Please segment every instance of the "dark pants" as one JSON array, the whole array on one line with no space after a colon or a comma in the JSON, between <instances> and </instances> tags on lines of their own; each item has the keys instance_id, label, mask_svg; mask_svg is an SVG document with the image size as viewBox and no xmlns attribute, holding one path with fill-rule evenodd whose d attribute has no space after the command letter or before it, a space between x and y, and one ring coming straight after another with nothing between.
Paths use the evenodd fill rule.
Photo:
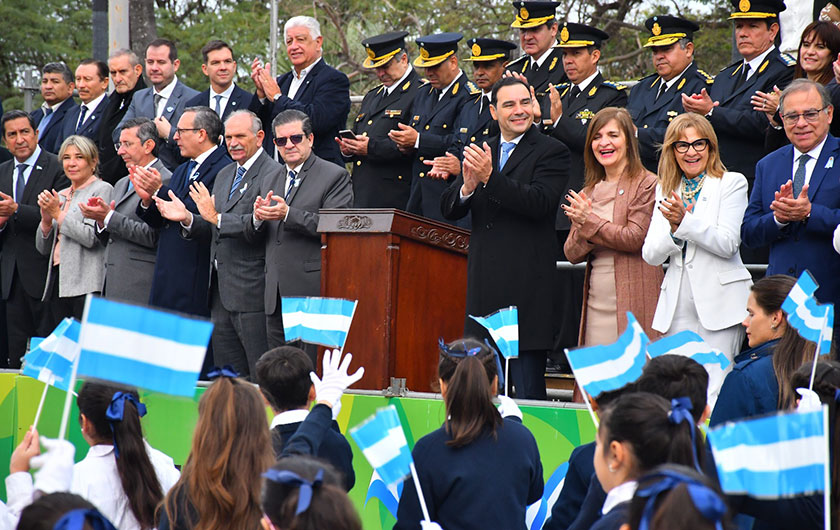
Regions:
<instances>
[{"instance_id":1,"label":"dark pants","mask_svg":"<svg viewBox=\"0 0 840 530\"><path fill-rule=\"evenodd\" d=\"M260 356L268 350L268 344L266 336L266 320L264 312L260 311L252 312L232 312L227 310L221 302L218 292L218 288L214 287L212 292L211 311L214 327L212 336L213 356L216 366L230 365L243 377L247 377L254 383L256 378L256 372L255 365Z\"/></svg>"},{"instance_id":2,"label":"dark pants","mask_svg":"<svg viewBox=\"0 0 840 530\"><path fill-rule=\"evenodd\" d=\"M75 318L81 321L83 315L86 295L82 295L69 297L59 297L59 266L53 266L50 276L50 282L47 289L46 304L46 317L47 333L51 332L65 318Z\"/></svg>"},{"instance_id":3,"label":"dark pants","mask_svg":"<svg viewBox=\"0 0 840 530\"><path fill-rule=\"evenodd\" d=\"M316 372L321 373L317 364L318 345L304 343L299 340L287 342L285 338L282 316L282 310L281 305L278 300L277 308L274 313L265 315L268 348L271 349L281 346L288 345L296 347L304 351L309 357Z\"/></svg>"},{"instance_id":4,"label":"dark pants","mask_svg":"<svg viewBox=\"0 0 840 530\"><path fill-rule=\"evenodd\" d=\"M6 307L6 321L8 337L8 361L1 363L11 368L21 368L21 357L25 354L30 337L35 336L44 337L52 331L47 320L47 305L38 298L30 296L24 289L16 270L12 282L9 296L5 303ZM1 360L6 361L6 356Z\"/></svg>"}]
</instances>

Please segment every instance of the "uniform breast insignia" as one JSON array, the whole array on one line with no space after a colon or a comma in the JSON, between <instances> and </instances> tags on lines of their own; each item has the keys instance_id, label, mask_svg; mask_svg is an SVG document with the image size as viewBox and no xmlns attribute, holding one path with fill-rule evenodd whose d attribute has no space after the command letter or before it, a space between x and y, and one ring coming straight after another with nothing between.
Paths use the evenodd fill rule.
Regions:
<instances>
[{"instance_id":1,"label":"uniform breast insignia","mask_svg":"<svg viewBox=\"0 0 840 530\"><path fill-rule=\"evenodd\" d=\"M597 88L599 87L592 87L592 89L588 92L588 96L590 97L594 96L597 91Z\"/></svg>"},{"instance_id":2,"label":"uniform breast insignia","mask_svg":"<svg viewBox=\"0 0 840 530\"><path fill-rule=\"evenodd\" d=\"M459 89L459 83L456 82L452 89L452 92L451 92L453 96L456 95Z\"/></svg>"},{"instance_id":3,"label":"uniform breast insignia","mask_svg":"<svg viewBox=\"0 0 840 530\"><path fill-rule=\"evenodd\" d=\"M549 71L553 71L556 66L558 59L557 57L554 57L551 62L549 67Z\"/></svg>"},{"instance_id":4,"label":"uniform breast insignia","mask_svg":"<svg viewBox=\"0 0 840 530\"><path fill-rule=\"evenodd\" d=\"M523 74L526 72L528 67L529 61L525 60L527 61L523 61L523 65L521 71Z\"/></svg>"},{"instance_id":5,"label":"uniform breast insignia","mask_svg":"<svg viewBox=\"0 0 840 530\"><path fill-rule=\"evenodd\" d=\"M595 116L595 113L588 109L585 109L578 112L573 118L581 120L581 124L584 125L591 119Z\"/></svg>"},{"instance_id":6,"label":"uniform breast insignia","mask_svg":"<svg viewBox=\"0 0 840 530\"><path fill-rule=\"evenodd\" d=\"M681 90L685 84L686 83L686 79L684 77L679 83L677 87L678 90Z\"/></svg>"},{"instance_id":7,"label":"uniform breast insignia","mask_svg":"<svg viewBox=\"0 0 840 530\"><path fill-rule=\"evenodd\" d=\"M460 128L458 133L465 134L468 132L468 128Z\"/></svg>"},{"instance_id":8,"label":"uniform breast insignia","mask_svg":"<svg viewBox=\"0 0 840 530\"><path fill-rule=\"evenodd\" d=\"M671 111L667 111L666 115L668 116L668 120L669 122L679 115L679 113L678 112L674 110L669 110Z\"/></svg>"},{"instance_id":9,"label":"uniform breast insignia","mask_svg":"<svg viewBox=\"0 0 840 530\"><path fill-rule=\"evenodd\" d=\"M359 113L355 121L357 122L361 120L362 120L365 115L365 113Z\"/></svg>"},{"instance_id":10,"label":"uniform breast insignia","mask_svg":"<svg viewBox=\"0 0 840 530\"><path fill-rule=\"evenodd\" d=\"M386 110L384 111L385 115L389 118L393 118L400 117L402 113L402 109L393 109L391 110Z\"/></svg>"},{"instance_id":11,"label":"uniform breast insignia","mask_svg":"<svg viewBox=\"0 0 840 530\"><path fill-rule=\"evenodd\" d=\"M402 91L405 91L409 89L411 85L411 80L407 81L406 82L401 88Z\"/></svg>"},{"instance_id":12,"label":"uniform breast insignia","mask_svg":"<svg viewBox=\"0 0 840 530\"><path fill-rule=\"evenodd\" d=\"M767 67L769 63L769 60L765 60L763 64L759 67L758 72L758 73L762 73Z\"/></svg>"},{"instance_id":13,"label":"uniform breast insignia","mask_svg":"<svg viewBox=\"0 0 840 530\"><path fill-rule=\"evenodd\" d=\"M482 134L486 136L489 135L489 128L487 129L485 129ZM833 162L833 157L831 161Z\"/></svg>"},{"instance_id":14,"label":"uniform breast insignia","mask_svg":"<svg viewBox=\"0 0 840 530\"><path fill-rule=\"evenodd\" d=\"M651 82L650 88L652 88L660 81L661 77L657 76L652 83Z\"/></svg>"}]
</instances>

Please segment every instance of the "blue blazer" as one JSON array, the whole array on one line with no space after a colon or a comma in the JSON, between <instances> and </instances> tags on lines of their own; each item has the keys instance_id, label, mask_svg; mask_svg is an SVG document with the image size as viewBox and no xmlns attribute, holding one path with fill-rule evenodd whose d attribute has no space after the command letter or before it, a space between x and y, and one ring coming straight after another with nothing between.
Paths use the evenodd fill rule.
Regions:
<instances>
[{"instance_id":1,"label":"blue blazer","mask_svg":"<svg viewBox=\"0 0 840 530\"><path fill-rule=\"evenodd\" d=\"M563 486L557 499L552 508L550 519L545 523L544 530L565 530L569 528L580 512L594 475L594 468L593 459L596 445L594 441L574 448L569 458L569 467L565 477ZM596 478L597 487L602 490Z\"/></svg>"},{"instance_id":2,"label":"blue blazer","mask_svg":"<svg viewBox=\"0 0 840 530\"><path fill-rule=\"evenodd\" d=\"M154 306L170 309L193 315L209 316L210 312L208 303L210 274L210 242L208 238L182 239L180 223L171 222L162 217L153 202L149 209L143 209L139 202L136 212L139 217L153 228L160 230L156 261L149 303ZM170 188L195 216L199 216L197 207L189 195L189 185L187 172L188 162L177 167L170 180L169 186L165 185L158 191L158 196L167 200ZM211 190L217 174L223 167L233 162L224 149L219 147L198 167L196 181L204 183Z\"/></svg>"},{"instance_id":3,"label":"blue blazer","mask_svg":"<svg viewBox=\"0 0 840 530\"><path fill-rule=\"evenodd\" d=\"M724 380L717 402L710 419L711 427L727 422L762 415L777 410L779 390L772 362L773 351L778 343L778 338L740 353L734 360L736 364Z\"/></svg>"},{"instance_id":4,"label":"blue blazer","mask_svg":"<svg viewBox=\"0 0 840 530\"><path fill-rule=\"evenodd\" d=\"M97 142L99 138L99 133L102 121L102 117L109 103L109 98L107 94L92 113L88 114L78 133L76 131L76 122L78 121L81 110L81 105L77 105L67 112L63 121L62 141L71 135L78 134Z\"/></svg>"},{"instance_id":5,"label":"blue blazer","mask_svg":"<svg viewBox=\"0 0 840 530\"><path fill-rule=\"evenodd\" d=\"M70 97L63 102L53 113L53 116L42 133L38 142L42 149L54 154L57 154L63 140L63 123L66 115L72 109L78 109L78 104L74 98ZM29 113L37 129L40 128L40 123L44 117L44 113L42 108L38 108Z\"/></svg>"},{"instance_id":6,"label":"blue blazer","mask_svg":"<svg viewBox=\"0 0 840 530\"><path fill-rule=\"evenodd\" d=\"M751 248L769 246L769 265L766 275L783 274L797 277L806 269L810 271L819 285L816 296L821 303L840 303L840 255L834 249L832 243L833 233L840 222L840 141L829 134L826 140L810 180L808 195L812 205L810 217L804 221L791 223L781 229L776 225L770 206L774 199L774 193L793 176L793 145L785 146L764 157L756 166L756 179L741 229L742 243Z\"/></svg>"},{"instance_id":7,"label":"blue blazer","mask_svg":"<svg viewBox=\"0 0 840 530\"><path fill-rule=\"evenodd\" d=\"M252 94L243 89L239 85L235 85L229 100L222 114L222 122L233 112L239 110L255 110L248 108L252 101ZM197 106L207 106L213 110L215 102L210 100L210 87L186 102L185 108Z\"/></svg>"},{"instance_id":8,"label":"blue blazer","mask_svg":"<svg viewBox=\"0 0 840 530\"><path fill-rule=\"evenodd\" d=\"M254 94L253 107L262 109L258 114L262 121L265 132L264 148L270 155L274 155L274 133L271 123L276 115L287 109L297 109L307 114L311 120L314 136L313 152L319 157L344 167L345 163L335 140L340 130L347 128L347 117L350 109L349 80L345 74L327 64L322 57L307 75L293 99L287 96L293 76L292 70L276 78L282 94L272 102L267 101L263 104Z\"/></svg>"}]
</instances>

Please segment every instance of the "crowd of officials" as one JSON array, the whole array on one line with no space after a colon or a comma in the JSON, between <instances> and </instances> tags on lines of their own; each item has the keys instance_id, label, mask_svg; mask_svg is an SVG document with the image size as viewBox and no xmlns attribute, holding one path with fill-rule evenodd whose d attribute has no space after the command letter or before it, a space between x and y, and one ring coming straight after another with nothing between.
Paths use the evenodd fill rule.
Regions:
<instances>
[{"instance_id":1,"label":"crowd of officials","mask_svg":"<svg viewBox=\"0 0 840 530\"><path fill-rule=\"evenodd\" d=\"M179 82L176 44L161 38L148 44L143 62L128 50L114 52L107 63L83 60L73 74L64 63L48 64L42 74L43 106L30 114L12 109L2 116L2 134L12 159L0 165L0 282L6 309L9 366L18 367L30 336L45 335L64 317L81 315L87 293L213 318L211 364L232 366L205 374L216 380L202 398L192 450L179 478L169 458L143 443L139 420L146 410L130 390L87 383L79 394L80 424L92 451L71 469L60 442L40 457L37 433L31 431L13 456L8 516L27 528L81 528L79 521L108 519L123 528L361 528L344 492L354 486L351 450L332 422L342 391L359 378L327 351L321 378L312 375L314 351L285 345L280 297L320 294L319 208L396 208L472 230L468 259L467 314L484 315L513 304L519 308L520 357L510 368L516 397L545 399L546 357L559 346L614 343L632 313L651 339L691 329L734 362L719 388L698 363L675 355L650 360L641 379L619 391L591 397L601 419L596 442L574 450L566 480L546 528L823 528L822 495L770 502L722 494L698 427L796 407L796 388L806 386L815 349L789 325L781 305L803 270L815 276L819 302L840 303L840 144L832 117L840 92L840 28L820 19L803 26L796 59L776 48L782 0L732 0L735 44L742 58L712 77L694 63L696 22L668 15L653 16L645 24L655 72L630 88L604 79L598 66L607 33L589 25L555 21L556 2L513 1L523 56L511 61L515 44L483 37L466 40L473 79L460 68L459 32L416 37L417 57L411 61L404 31L364 39L365 66L383 82L367 94L349 126L349 79L321 58L323 39L316 19L295 16L283 31L292 70L277 77L257 58L251 65L253 93L235 84L236 62L232 47L214 39L201 50L210 88L200 93ZM486 333L466 317L464 339L440 347L438 367L447 420L413 447L418 476L434 524L424 521L412 480L405 483L394 528L524 528L526 507L542 497L544 485L538 449L514 402L492 403L500 385L494 348ZM836 433L840 364L819 362L814 389L829 407L831 431ZM755 282L744 262L767 263L766 277ZM838 459L832 459L832 511L838 506ZM583 272L556 270L557 260L587 264ZM276 414L269 428L262 419L266 403ZM26 470L42 467L34 485Z\"/></svg>"}]
</instances>

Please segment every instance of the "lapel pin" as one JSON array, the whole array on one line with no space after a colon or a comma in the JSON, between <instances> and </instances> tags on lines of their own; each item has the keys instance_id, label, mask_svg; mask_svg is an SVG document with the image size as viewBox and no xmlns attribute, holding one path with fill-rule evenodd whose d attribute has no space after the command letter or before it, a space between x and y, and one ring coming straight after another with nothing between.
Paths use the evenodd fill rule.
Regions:
<instances>
[{"instance_id":1,"label":"lapel pin","mask_svg":"<svg viewBox=\"0 0 840 530\"><path fill-rule=\"evenodd\" d=\"M240 188L240 194L243 194L246 190L248 186L248 182L247 184L246 182L242 188Z\"/></svg>"},{"instance_id":2,"label":"lapel pin","mask_svg":"<svg viewBox=\"0 0 840 530\"><path fill-rule=\"evenodd\" d=\"M618 195L622 195L624 194L624 190L622 189L620 189L618 193L620 194Z\"/></svg>"},{"instance_id":3,"label":"lapel pin","mask_svg":"<svg viewBox=\"0 0 840 530\"><path fill-rule=\"evenodd\" d=\"M174 107L170 106L166 108L166 112L170 112L170 113L174 111Z\"/></svg>"},{"instance_id":4,"label":"lapel pin","mask_svg":"<svg viewBox=\"0 0 840 530\"><path fill-rule=\"evenodd\" d=\"M828 160L825 166L825 169L829 169L833 167L834 158L832 155Z\"/></svg>"},{"instance_id":5,"label":"lapel pin","mask_svg":"<svg viewBox=\"0 0 840 530\"><path fill-rule=\"evenodd\" d=\"M237 103L234 101L232 101L231 104L233 106L235 106Z\"/></svg>"},{"instance_id":6,"label":"lapel pin","mask_svg":"<svg viewBox=\"0 0 840 530\"><path fill-rule=\"evenodd\" d=\"M35 166L36 170L42 170L42 167L39 165L37 165Z\"/></svg>"}]
</instances>

